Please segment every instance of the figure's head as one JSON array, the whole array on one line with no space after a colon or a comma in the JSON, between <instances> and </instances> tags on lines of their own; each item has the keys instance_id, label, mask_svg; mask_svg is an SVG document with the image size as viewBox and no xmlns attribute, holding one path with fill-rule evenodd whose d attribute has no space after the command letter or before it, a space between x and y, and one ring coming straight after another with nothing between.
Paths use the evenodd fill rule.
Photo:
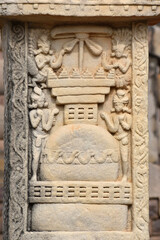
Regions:
<instances>
[{"instance_id":1,"label":"figure's head","mask_svg":"<svg viewBox=\"0 0 160 240\"><path fill-rule=\"evenodd\" d=\"M131 32L130 30L126 28L122 28L122 29L115 30L113 35L112 38L112 47L113 51L112 55L117 57L118 58L122 58L120 57L126 56L125 51L129 48L131 47L131 39L132 37Z\"/></svg>"},{"instance_id":2,"label":"figure's head","mask_svg":"<svg viewBox=\"0 0 160 240\"><path fill-rule=\"evenodd\" d=\"M114 96L113 100L113 104L116 112L118 113L123 112L124 107L126 107L128 105L129 101L128 95L127 97L126 95L126 91L121 89L118 89L115 96Z\"/></svg>"},{"instance_id":3,"label":"figure's head","mask_svg":"<svg viewBox=\"0 0 160 240\"><path fill-rule=\"evenodd\" d=\"M39 38L38 42L38 46L42 51L42 53L47 54L49 53L50 49L50 42L47 36L48 35L44 35L44 34Z\"/></svg>"},{"instance_id":4,"label":"figure's head","mask_svg":"<svg viewBox=\"0 0 160 240\"><path fill-rule=\"evenodd\" d=\"M119 113L123 111L124 104L121 102L116 102L114 105L115 110L118 114Z\"/></svg>"},{"instance_id":5,"label":"figure's head","mask_svg":"<svg viewBox=\"0 0 160 240\"><path fill-rule=\"evenodd\" d=\"M125 44L121 43L118 45L114 46L113 50L115 54L115 55L117 58L121 58L124 54L125 48Z\"/></svg>"},{"instance_id":6,"label":"figure's head","mask_svg":"<svg viewBox=\"0 0 160 240\"><path fill-rule=\"evenodd\" d=\"M33 103L36 107L37 105L37 108L44 108L48 106L48 103L46 101L45 95L39 87L34 87L34 89L31 95L32 105Z\"/></svg>"}]
</instances>

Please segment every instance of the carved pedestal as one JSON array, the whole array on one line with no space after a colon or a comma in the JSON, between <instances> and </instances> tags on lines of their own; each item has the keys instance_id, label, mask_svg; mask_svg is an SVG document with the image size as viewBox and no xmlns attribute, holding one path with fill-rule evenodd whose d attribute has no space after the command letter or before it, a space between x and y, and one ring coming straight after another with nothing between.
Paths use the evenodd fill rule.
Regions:
<instances>
[{"instance_id":1,"label":"carved pedestal","mask_svg":"<svg viewBox=\"0 0 160 240\"><path fill-rule=\"evenodd\" d=\"M5 115L6 124L5 131L6 160L5 169L5 187L4 240L29 240L33 239L42 240L111 240L124 239L149 240L148 223L148 151L147 96L148 63L147 20L146 15L149 7L154 11L158 11L158 5L152 5L148 2L141 5L131 3L115 5L111 2L105 2L97 4L90 1L68 3L46 3L38 2L33 4L21 1L14 5L8 1L0 6L7 16L18 14L17 9L26 16L25 23L21 21L22 17L17 17L18 22L11 21L4 24L3 36L5 65L6 110ZM135 7L138 21L133 18ZM39 17L36 13L49 15ZM151 11L150 18L156 19ZM57 13L65 18L56 17ZM80 16L76 22L75 15ZM142 21L138 13L144 17ZM123 18L128 16L128 22ZM90 19L89 16L98 16ZM28 14L33 16L28 19ZM37 22L38 18L42 23Z\"/></svg>"}]
</instances>

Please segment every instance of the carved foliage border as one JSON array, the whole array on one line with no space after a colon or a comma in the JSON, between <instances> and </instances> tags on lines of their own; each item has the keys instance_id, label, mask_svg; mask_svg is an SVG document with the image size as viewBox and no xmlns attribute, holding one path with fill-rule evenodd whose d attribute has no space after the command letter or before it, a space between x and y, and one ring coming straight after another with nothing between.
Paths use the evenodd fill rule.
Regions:
<instances>
[{"instance_id":1,"label":"carved foliage border","mask_svg":"<svg viewBox=\"0 0 160 240\"><path fill-rule=\"evenodd\" d=\"M6 80L6 107L5 118L6 122L5 137L6 151L5 149L6 163L6 189L5 200L6 202L4 220L5 218L5 240L20 240L25 230L26 222L27 186L26 182L27 178L26 168L27 170L28 136L27 97L27 82L26 71L27 73L25 50L25 26L16 24L12 26L8 26L9 36L8 45L6 44L7 49L6 62L5 71L7 71ZM133 174L134 192L133 225L134 239L139 240L148 240L148 223L149 219L148 214L148 143L147 106L147 81L148 77L147 73L148 67L148 54L147 31L147 24L143 23L133 24L133 84L132 97L133 110L132 147Z\"/></svg>"},{"instance_id":2,"label":"carved foliage border","mask_svg":"<svg viewBox=\"0 0 160 240\"><path fill-rule=\"evenodd\" d=\"M147 37L148 39L147 28L147 23L134 23L133 26L133 77L132 100L133 112L132 145L132 158L133 166L132 164L133 178L134 199L133 210L133 222L134 240L149 240L149 234L148 225L149 221L148 204L149 200L148 191L149 191L148 186L148 121L147 117L148 113L148 58L148 44Z\"/></svg>"},{"instance_id":3,"label":"carved foliage border","mask_svg":"<svg viewBox=\"0 0 160 240\"><path fill-rule=\"evenodd\" d=\"M5 78L6 104L5 117L6 125L5 129L6 149L5 159L6 163L6 175L5 184L10 185L5 191L5 202L8 202L5 207L4 218L4 229L5 233L4 240L20 240L24 232L26 224L27 187L26 180L27 182L27 165L28 143L28 131L27 96L27 68L26 63L25 42L25 24L7 24L6 28L8 33L8 42L5 47L4 51L6 52L6 63L5 70L7 73ZM7 211L9 212L7 216ZM7 177L9 180L8 182Z\"/></svg>"}]
</instances>

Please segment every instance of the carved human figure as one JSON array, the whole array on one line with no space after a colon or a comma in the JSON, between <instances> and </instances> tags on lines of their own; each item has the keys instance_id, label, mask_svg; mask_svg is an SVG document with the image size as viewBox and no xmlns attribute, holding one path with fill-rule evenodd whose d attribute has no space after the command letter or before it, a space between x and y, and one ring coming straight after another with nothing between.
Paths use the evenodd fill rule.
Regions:
<instances>
[{"instance_id":1,"label":"carved human figure","mask_svg":"<svg viewBox=\"0 0 160 240\"><path fill-rule=\"evenodd\" d=\"M122 162L123 180L126 181L127 179L128 170L129 162L129 135L131 127L132 121L131 115L131 111L128 107L129 99L125 90L119 89L118 89L113 99L113 105L114 107L112 111L111 115L108 115L105 111L101 113L102 120L103 118L105 122L110 133L111 132L119 142L120 153Z\"/></svg>"},{"instance_id":2,"label":"carved human figure","mask_svg":"<svg viewBox=\"0 0 160 240\"><path fill-rule=\"evenodd\" d=\"M35 57L35 61L39 70L42 76L43 75L46 79L48 75L49 70L50 71L52 71L61 67L62 65L63 57L66 52L66 51L63 47L59 53L58 57L56 57L56 55L52 49L51 51L51 42L46 34L42 34L40 38L38 40L38 50L36 50L34 51Z\"/></svg>"},{"instance_id":3,"label":"carved human figure","mask_svg":"<svg viewBox=\"0 0 160 240\"><path fill-rule=\"evenodd\" d=\"M52 109L48 109L48 103L46 102L45 95L40 88L36 87L35 87L31 96L32 104L28 107L32 109L29 114L30 120L32 127L32 151L33 155L32 166L32 176L31 180L36 182L37 178L37 175L38 165L44 149L46 144L48 134L51 129L55 124L55 115L57 115L59 111L57 108Z\"/></svg>"},{"instance_id":4,"label":"carved human figure","mask_svg":"<svg viewBox=\"0 0 160 240\"><path fill-rule=\"evenodd\" d=\"M112 52L111 57L107 58L107 56L106 52L103 52L102 55L102 65L104 69L110 73L115 74L116 82L116 86L118 87L122 87L128 85L130 81L131 77L131 71L129 71L131 64L131 58L129 55L129 50L131 43L131 33L129 29L125 29L123 28L115 31L112 38Z\"/></svg>"}]
</instances>

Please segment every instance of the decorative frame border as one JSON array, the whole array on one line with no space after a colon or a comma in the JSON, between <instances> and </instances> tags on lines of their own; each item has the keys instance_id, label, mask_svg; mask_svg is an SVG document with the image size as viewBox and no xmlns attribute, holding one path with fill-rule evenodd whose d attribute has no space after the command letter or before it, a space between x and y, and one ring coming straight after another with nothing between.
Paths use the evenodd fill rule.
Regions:
<instances>
[{"instance_id":1,"label":"decorative frame border","mask_svg":"<svg viewBox=\"0 0 160 240\"><path fill-rule=\"evenodd\" d=\"M134 23L133 26L132 52L133 56L132 62L133 64L133 70L132 103L133 114L132 137L132 163L133 185L133 231L135 236L134 239L137 240L149 240L149 231L148 227L149 223L149 193L148 180L149 176L148 169L149 171L148 160L148 40L147 42L148 34L148 27L147 23Z\"/></svg>"},{"instance_id":2,"label":"decorative frame border","mask_svg":"<svg viewBox=\"0 0 160 240\"><path fill-rule=\"evenodd\" d=\"M132 99L133 118L132 135L132 153L133 197L133 232L79 232L79 236L74 233L69 233L61 232L53 233L49 232L37 233L27 231L28 188L28 130L29 126L27 102L28 87L27 82L28 78L27 73L27 25L20 23L7 23L4 28L4 53L5 65L4 69L5 75L5 146L5 186L4 203L5 208L4 213L4 240L30 240L34 239L41 240L45 239L50 240L57 240L62 238L69 240L72 234L78 240L85 238L94 240L97 239L106 240L106 238L112 240L122 239L135 240L149 240L149 235L148 224L149 220L148 213L148 122L147 115L148 109L147 98L148 60L147 25L147 23L133 23L132 53L133 59L133 64Z\"/></svg>"},{"instance_id":3,"label":"decorative frame border","mask_svg":"<svg viewBox=\"0 0 160 240\"><path fill-rule=\"evenodd\" d=\"M27 83L28 79L27 70L27 54L26 50L27 34L27 27L23 24L19 23L19 24L10 23L5 25L4 30L3 42L4 42L4 54L5 66L4 66L5 92L5 160L4 199L4 239L8 240L10 239L15 240L19 240L25 231L26 230L27 222L28 178L27 166L28 164L28 131L29 127L27 99L28 97L28 88Z\"/></svg>"},{"instance_id":4,"label":"decorative frame border","mask_svg":"<svg viewBox=\"0 0 160 240\"><path fill-rule=\"evenodd\" d=\"M35 15L40 14L44 15L47 14L57 16L57 12L59 16L101 16L124 17L148 17L157 18L158 15L160 15L160 2L156 0L145 0L140 2L135 0L127 0L122 3L118 1L108 0L86 0L85 2L81 0L67 0L69 1L61 0L17 0L16 2L12 0L0 0L0 16L18 16L25 15L27 16L32 14Z\"/></svg>"}]
</instances>

